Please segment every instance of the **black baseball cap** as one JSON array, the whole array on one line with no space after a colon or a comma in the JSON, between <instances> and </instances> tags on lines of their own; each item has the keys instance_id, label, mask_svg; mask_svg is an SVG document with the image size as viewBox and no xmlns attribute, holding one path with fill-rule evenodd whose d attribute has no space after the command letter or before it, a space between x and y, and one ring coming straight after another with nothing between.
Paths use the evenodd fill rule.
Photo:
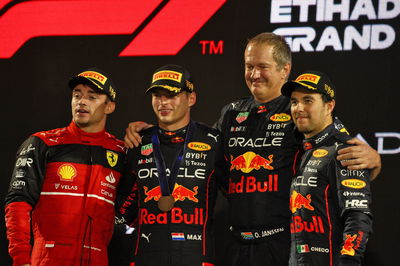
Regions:
<instances>
[{"instance_id":1,"label":"black baseball cap","mask_svg":"<svg viewBox=\"0 0 400 266\"><path fill-rule=\"evenodd\" d=\"M72 89L79 84L89 84L96 88L99 93L105 94L109 97L111 101L115 101L116 97L116 91L115 86L111 79L110 79L108 74L101 70L97 68L93 67L86 70L78 74L70 79L69 83L69 87Z\"/></svg>"},{"instance_id":2,"label":"black baseball cap","mask_svg":"<svg viewBox=\"0 0 400 266\"><path fill-rule=\"evenodd\" d=\"M283 86L281 90L282 94L290 98L293 91L297 88L303 88L309 90L313 92L319 93L327 95L331 99L335 99L336 90L334 86L327 75L321 72L312 70L308 70L299 75L295 80L286 82Z\"/></svg>"},{"instance_id":3,"label":"black baseball cap","mask_svg":"<svg viewBox=\"0 0 400 266\"><path fill-rule=\"evenodd\" d=\"M190 92L194 92L194 85L191 78L189 71L183 67L178 65L168 64L161 67L156 70L152 77L152 81L150 86L145 93L147 93L157 88L165 89L175 93L179 93L184 90Z\"/></svg>"}]
</instances>

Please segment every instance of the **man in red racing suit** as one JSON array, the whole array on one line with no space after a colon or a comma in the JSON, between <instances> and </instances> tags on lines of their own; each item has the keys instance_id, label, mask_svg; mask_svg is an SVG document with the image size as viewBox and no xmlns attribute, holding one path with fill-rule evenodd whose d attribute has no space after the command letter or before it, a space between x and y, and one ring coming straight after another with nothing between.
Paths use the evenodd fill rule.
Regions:
<instances>
[{"instance_id":1,"label":"man in red racing suit","mask_svg":"<svg viewBox=\"0 0 400 266\"><path fill-rule=\"evenodd\" d=\"M13 259L13 265L108 265L107 247L113 231L114 219L114 203L116 196L116 189L120 180L124 156L124 144L105 131L106 117L115 109L115 89L109 77L99 69L92 68L74 77L69 84L73 91L71 104L73 120L68 127L35 133L26 140L18 150L16 162L5 203L5 215L10 254ZM33 249L30 242L31 231L33 234Z\"/></svg>"}]
</instances>

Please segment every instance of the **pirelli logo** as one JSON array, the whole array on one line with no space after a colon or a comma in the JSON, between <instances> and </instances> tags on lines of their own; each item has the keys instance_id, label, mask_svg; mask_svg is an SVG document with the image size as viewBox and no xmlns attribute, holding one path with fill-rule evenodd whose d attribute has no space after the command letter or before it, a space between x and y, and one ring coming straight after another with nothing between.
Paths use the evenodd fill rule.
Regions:
<instances>
[{"instance_id":1,"label":"pirelli logo","mask_svg":"<svg viewBox=\"0 0 400 266\"><path fill-rule=\"evenodd\" d=\"M107 80L107 77L97 72L93 71L86 71L81 73L77 76L81 76L83 77L92 79L96 80L102 84L104 85Z\"/></svg>"},{"instance_id":2,"label":"pirelli logo","mask_svg":"<svg viewBox=\"0 0 400 266\"><path fill-rule=\"evenodd\" d=\"M304 75L300 75L295 81L297 82L306 81L316 84L318 84L319 80L320 80L320 76L312 74L302 74Z\"/></svg>"},{"instance_id":3,"label":"pirelli logo","mask_svg":"<svg viewBox=\"0 0 400 266\"><path fill-rule=\"evenodd\" d=\"M166 79L175 81L179 83L180 83L182 78L182 74L178 72L172 71L158 71L160 72L156 72L153 76L153 78L152 82L154 82L162 79Z\"/></svg>"}]
</instances>

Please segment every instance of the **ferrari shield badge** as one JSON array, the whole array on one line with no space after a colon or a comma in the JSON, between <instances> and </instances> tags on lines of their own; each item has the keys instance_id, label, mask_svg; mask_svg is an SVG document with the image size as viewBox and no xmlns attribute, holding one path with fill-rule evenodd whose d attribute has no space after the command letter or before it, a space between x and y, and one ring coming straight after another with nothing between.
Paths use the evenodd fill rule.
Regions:
<instances>
[{"instance_id":1,"label":"ferrari shield badge","mask_svg":"<svg viewBox=\"0 0 400 266\"><path fill-rule=\"evenodd\" d=\"M118 158L118 154L112 151L108 150L107 149L106 156L107 160L110 166L113 167L117 164Z\"/></svg>"}]
</instances>

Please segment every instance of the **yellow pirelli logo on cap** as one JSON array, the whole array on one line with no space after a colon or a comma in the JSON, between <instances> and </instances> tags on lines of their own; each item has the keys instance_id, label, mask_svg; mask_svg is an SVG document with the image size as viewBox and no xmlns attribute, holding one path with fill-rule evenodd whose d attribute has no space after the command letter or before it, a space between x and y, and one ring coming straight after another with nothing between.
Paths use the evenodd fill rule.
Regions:
<instances>
[{"instance_id":1,"label":"yellow pirelli logo on cap","mask_svg":"<svg viewBox=\"0 0 400 266\"><path fill-rule=\"evenodd\" d=\"M93 71L86 71L81 73L77 76L81 76L83 77L92 79L96 80L102 84L104 85L107 80L107 77L97 72Z\"/></svg>"},{"instance_id":2,"label":"yellow pirelli logo on cap","mask_svg":"<svg viewBox=\"0 0 400 266\"><path fill-rule=\"evenodd\" d=\"M172 71L158 71L160 72L156 72L153 76L152 82L154 82L162 79L166 79L175 81L179 83L180 83L182 78L182 74L178 72Z\"/></svg>"},{"instance_id":3,"label":"yellow pirelli logo on cap","mask_svg":"<svg viewBox=\"0 0 400 266\"><path fill-rule=\"evenodd\" d=\"M320 80L320 76L312 74L303 74L299 76L295 81L297 82L306 81L316 84L318 84L319 80Z\"/></svg>"}]
</instances>

